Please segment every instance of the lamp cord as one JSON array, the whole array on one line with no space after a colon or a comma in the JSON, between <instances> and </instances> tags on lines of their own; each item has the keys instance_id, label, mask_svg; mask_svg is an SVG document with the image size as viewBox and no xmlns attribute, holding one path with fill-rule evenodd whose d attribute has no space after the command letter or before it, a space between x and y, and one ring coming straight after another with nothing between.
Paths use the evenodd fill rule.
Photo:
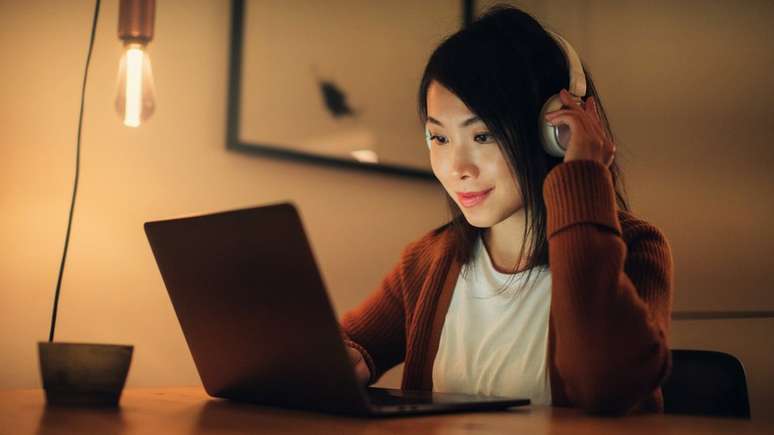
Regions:
<instances>
[{"instance_id":1,"label":"lamp cord","mask_svg":"<svg viewBox=\"0 0 774 435\"><path fill-rule=\"evenodd\" d=\"M86 63L82 85L80 109L77 134L76 151L76 165L74 185L69 214L66 236L55 293L50 332L49 338L49 342L53 342L56 322L59 298L62 279L68 249L78 184L80 165L80 153L81 135L83 119L85 93L89 67L94 41L100 6L100 0L96 0L95 8Z\"/></svg>"}]
</instances>

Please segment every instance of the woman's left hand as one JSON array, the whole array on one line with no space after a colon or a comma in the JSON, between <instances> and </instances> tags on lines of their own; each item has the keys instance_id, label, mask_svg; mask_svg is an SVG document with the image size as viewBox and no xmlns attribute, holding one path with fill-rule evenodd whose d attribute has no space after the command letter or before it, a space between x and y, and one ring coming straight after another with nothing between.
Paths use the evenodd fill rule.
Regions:
<instances>
[{"instance_id":1,"label":"woman's left hand","mask_svg":"<svg viewBox=\"0 0 774 435\"><path fill-rule=\"evenodd\" d=\"M609 167L614 158L616 148L606 133L597 110L596 99L592 96L588 97L583 105L579 105L567 90L561 89L560 98L565 107L556 111L548 112L545 116L545 120L553 125L565 124L569 127L571 136L564 158L564 162L575 160L595 160Z\"/></svg>"}]
</instances>

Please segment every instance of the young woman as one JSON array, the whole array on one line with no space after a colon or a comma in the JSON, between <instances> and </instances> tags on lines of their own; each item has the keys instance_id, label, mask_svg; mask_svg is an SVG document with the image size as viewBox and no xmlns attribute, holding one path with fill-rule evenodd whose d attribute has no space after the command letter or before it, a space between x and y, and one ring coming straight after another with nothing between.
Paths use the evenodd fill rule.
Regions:
<instances>
[{"instance_id":1,"label":"young woman","mask_svg":"<svg viewBox=\"0 0 774 435\"><path fill-rule=\"evenodd\" d=\"M533 403L580 407L591 412L664 411L660 385L671 367L668 343L673 280L671 250L660 230L631 214L621 187L612 132L588 71L580 71L587 85L586 99L573 98L566 88L578 88L569 43L544 29L533 17L513 7L497 5L466 28L448 37L430 56L419 89L419 115L426 128L432 170L447 192L453 219L405 247L399 262L372 295L341 319L342 331L358 376L364 385L374 384L385 371L405 361L402 389L529 397ZM548 153L542 131L546 124L557 127L567 149L561 157ZM559 93L559 108L545 112L544 102Z\"/></svg>"}]
</instances>

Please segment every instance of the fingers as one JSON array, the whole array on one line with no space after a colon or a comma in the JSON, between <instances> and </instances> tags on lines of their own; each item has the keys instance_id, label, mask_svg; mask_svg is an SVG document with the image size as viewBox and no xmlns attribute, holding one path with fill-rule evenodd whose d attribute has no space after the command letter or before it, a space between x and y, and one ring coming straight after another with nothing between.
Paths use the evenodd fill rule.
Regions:
<instances>
[{"instance_id":1,"label":"fingers","mask_svg":"<svg viewBox=\"0 0 774 435\"><path fill-rule=\"evenodd\" d=\"M580 126L594 136L600 139L610 141L607 133L603 127L600 118L596 109L596 102L593 95L586 100L585 108L576 107L565 108L550 112L545 115L545 120L553 125L562 124L569 124L574 131L577 126Z\"/></svg>"},{"instance_id":2,"label":"fingers","mask_svg":"<svg viewBox=\"0 0 774 435\"><path fill-rule=\"evenodd\" d=\"M354 367L355 371L356 377L361 384L366 385L370 377L370 371L361 353L357 350L351 347L347 346L347 350L350 360Z\"/></svg>"},{"instance_id":3,"label":"fingers","mask_svg":"<svg viewBox=\"0 0 774 435\"><path fill-rule=\"evenodd\" d=\"M580 123L577 112L568 109L564 109L557 111L550 114L546 115L547 122L552 125L565 124L570 127L571 131L575 131Z\"/></svg>"},{"instance_id":4,"label":"fingers","mask_svg":"<svg viewBox=\"0 0 774 435\"><path fill-rule=\"evenodd\" d=\"M367 385L370 378L370 372L368 368L363 361L355 366L355 371L356 377L359 383L363 385Z\"/></svg>"},{"instance_id":5,"label":"fingers","mask_svg":"<svg viewBox=\"0 0 774 435\"><path fill-rule=\"evenodd\" d=\"M591 96L587 98L585 102L584 111L590 115L593 119L599 120L599 115L597 111L596 101L595 100L594 96Z\"/></svg>"},{"instance_id":6,"label":"fingers","mask_svg":"<svg viewBox=\"0 0 774 435\"><path fill-rule=\"evenodd\" d=\"M563 89L559 92L560 100L563 104L562 108L545 114L545 121L554 126L564 124L569 127L571 137L565 157L565 161L581 159L589 159L598 161L609 167L614 160L616 148L606 128L604 127L595 97L589 95L584 104L580 104L567 90Z\"/></svg>"},{"instance_id":7,"label":"fingers","mask_svg":"<svg viewBox=\"0 0 774 435\"><path fill-rule=\"evenodd\" d=\"M549 117L555 116L566 113L570 113L583 114L586 110L582 105L582 100L578 100L569 93L566 89L562 89L559 94L560 100L563 104L562 108L557 110L546 113L546 120L552 119Z\"/></svg>"},{"instance_id":8,"label":"fingers","mask_svg":"<svg viewBox=\"0 0 774 435\"><path fill-rule=\"evenodd\" d=\"M351 347L347 346L346 348L351 362L354 364L358 363L359 361L363 359L362 354L357 350Z\"/></svg>"},{"instance_id":9,"label":"fingers","mask_svg":"<svg viewBox=\"0 0 774 435\"><path fill-rule=\"evenodd\" d=\"M586 106L584 110L588 113L592 120L591 127L598 136L607 140L609 140L608 135L603 125L597 109L597 105L596 100L594 96L590 96L586 101Z\"/></svg>"},{"instance_id":10,"label":"fingers","mask_svg":"<svg viewBox=\"0 0 774 435\"><path fill-rule=\"evenodd\" d=\"M551 120L559 116L565 115L576 116L580 115L582 113L577 109L572 109L569 108L565 109L561 109L554 111L546 113L545 118L547 120Z\"/></svg>"},{"instance_id":11,"label":"fingers","mask_svg":"<svg viewBox=\"0 0 774 435\"><path fill-rule=\"evenodd\" d=\"M545 119L549 124L556 126L560 124L565 124L569 127L572 134L579 130L588 131L586 127L587 123L584 118L585 116L581 110L565 109L561 109L556 111L546 114Z\"/></svg>"},{"instance_id":12,"label":"fingers","mask_svg":"<svg viewBox=\"0 0 774 435\"><path fill-rule=\"evenodd\" d=\"M592 124L595 129L601 137L605 138L607 142L612 142L612 138L610 137L609 133L606 128L604 128L600 113L598 109L598 105L595 96L591 96L587 99L586 103L589 112L595 121ZM615 146L613 143L613 150L615 150Z\"/></svg>"},{"instance_id":13,"label":"fingers","mask_svg":"<svg viewBox=\"0 0 774 435\"><path fill-rule=\"evenodd\" d=\"M562 89L559 94L560 100L568 109L575 110L583 110L582 105L582 100L577 99L570 94L566 89Z\"/></svg>"},{"instance_id":14,"label":"fingers","mask_svg":"<svg viewBox=\"0 0 774 435\"><path fill-rule=\"evenodd\" d=\"M596 99L594 96L589 96L586 101L586 110L589 115L595 120L597 125L602 126L603 124Z\"/></svg>"}]
</instances>

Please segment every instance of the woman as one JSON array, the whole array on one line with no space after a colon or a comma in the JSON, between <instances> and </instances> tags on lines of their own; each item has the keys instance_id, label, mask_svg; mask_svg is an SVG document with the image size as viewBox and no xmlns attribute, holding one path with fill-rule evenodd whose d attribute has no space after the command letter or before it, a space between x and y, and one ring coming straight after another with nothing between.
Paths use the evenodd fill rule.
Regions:
<instances>
[{"instance_id":1,"label":"woman","mask_svg":"<svg viewBox=\"0 0 774 435\"><path fill-rule=\"evenodd\" d=\"M341 319L342 331L358 376L364 385L373 384L386 370L405 361L402 388L531 398L533 403L580 407L591 412L625 413L633 411L664 412L660 385L671 367L668 344L673 279L671 250L660 230L631 214L622 191L611 130L588 71L583 72L589 92L584 101L575 99L567 91L571 60L558 35L549 33L531 16L513 7L497 5L466 28L448 37L432 54L425 69L419 92L419 114L426 127L432 171L447 191L452 220L407 246L395 267L371 296ZM565 155L556 158L544 149L539 118L570 133ZM541 115L543 104L558 92L562 107Z\"/></svg>"}]
</instances>

